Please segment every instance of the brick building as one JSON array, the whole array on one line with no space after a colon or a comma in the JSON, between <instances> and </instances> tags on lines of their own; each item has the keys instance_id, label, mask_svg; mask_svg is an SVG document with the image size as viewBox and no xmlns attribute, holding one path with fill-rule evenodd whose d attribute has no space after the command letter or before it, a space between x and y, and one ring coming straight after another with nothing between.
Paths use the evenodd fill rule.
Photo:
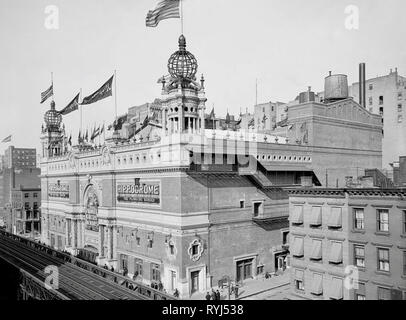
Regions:
<instances>
[{"instance_id":1,"label":"brick building","mask_svg":"<svg viewBox=\"0 0 406 320\"><path fill-rule=\"evenodd\" d=\"M312 188L308 189L289 189L290 217L291 298L316 299L373 300L406 299L406 189L366 189L362 188L348 189L327 189ZM352 286L346 286L346 280L350 275L359 279Z\"/></svg>"},{"instance_id":2,"label":"brick building","mask_svg":"<svg viewBox=\"0 0 406 320\"><path fill-rule=\"evenodd\" d=\"M348 168L356 156L360 168L378 168L381 163L380 143L381 123L379 116L372 116L353 101L339 101L333 105L303 104L292 110L290 120L292 124L308 122L308 143L297 143L295 139L263 133L206 128L205 97L204 79L195 82L197 63L192 54L186 50L185 38L180 36L179 49L169 60L170 78L161 78L160 117L151 121L147 119L142 129L131 136L128 116L125 124L108 132L104 146L96 147L84 143L70 148L66 146L61 116L56 112L54 101L45 116L46 122L41 138L43 146L41 164L42 216L42 241L102 265L112 267L148 284L162 282L169 294L178 289L182 298L187 298L198 292L205 292L226 276L238 282L286 267L289 204L285 186L322 185L325 170L337 161L335 177L344 182ZM328 133L328 124L343 141L318 136ZM176 62L181 55L185 61L181 64ZM342 112L346 108L351 111Z\"/></svg>"}]
</instances>

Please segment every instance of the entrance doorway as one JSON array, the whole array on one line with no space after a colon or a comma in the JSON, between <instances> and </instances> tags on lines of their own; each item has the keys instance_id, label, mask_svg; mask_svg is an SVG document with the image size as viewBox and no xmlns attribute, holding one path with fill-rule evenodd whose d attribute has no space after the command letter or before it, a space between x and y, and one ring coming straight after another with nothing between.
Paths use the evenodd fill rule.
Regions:
<instances>
[{"instance_id":1,"label":"entrance doorway","mask_svg":"<svg viewBox=\"0 0 406 320\"><path fill-rule=\"evenodd\" d=\"M275 270L280 271L284 271L286 268L286 253L282 253L282 254L275 255Z\"/></svg>"},{"instance_id":2,"label":"entrance doorway","mask_svg":"<svg viewBox=\"0 0 406 320\"><path fill-rule=\"evenodd\" d=\"M242 281L247 279L252 278L253 274L252 272L253 264L253 259L249 259L245 260L237 261L236 268L237 268L236 272L237 278L237 282Z\"/></svg>"},{"instance_id":3,"label":"entrance doorway","mask_svg":"<svg viewBox=\"0 0 406 320\"><path fill-rule=\"evenodd\" d=\"M191 293L193 294L195 292L199 291L199 279L200 271L195 271L191 272Z\"/></svg>"}]
</instances>

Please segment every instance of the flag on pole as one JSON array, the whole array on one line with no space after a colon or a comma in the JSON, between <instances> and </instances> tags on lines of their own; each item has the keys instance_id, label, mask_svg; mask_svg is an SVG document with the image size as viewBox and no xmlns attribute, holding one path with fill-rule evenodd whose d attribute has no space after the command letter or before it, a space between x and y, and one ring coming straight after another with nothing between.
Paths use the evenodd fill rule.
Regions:
<instances>
[{"instance_id":1,"label":"flag on pole","mask_svg":"<svg viewBox=\"0 0 406 320\"><path fill-rule=\"evenodd\" d=\"M174 18L180 18L180 14L179 5L181 0L160 0L155 9L151 10L147 13L146 22L146 27L156 27L160 21L167 19Z\"/></svg>"},{"instance_id":2,"label":"flag on pole","mask_svg":"<svg viewBox=\"0 0 406 320\"><path fill-rule=\"evenodd\" d=\"M80 93L78 93L76 97L63 109L60 111L58 112L62 115L66 115L78 109L78 105Z\"/></svg>"},{"instance_id":3,"label":"flag on pole","mask_svg":"<svg viewBox=\"0 0 406 320\"><path fill-rule=\"evenodd\" d=\"M85 105L94 103L107 97L112 96L112 83L114 76L114 74L111 78L96 91L92 94L84 98L81 104L81 105Z\"/></svg>"},{"instance_id":4,"label":"flag on pole","mask_svg":"<svg viewBox=\"0 0 406 320\"><path fill-rule=\"evenodd\" d=\"M105 128L104 122L103 125L100 131L100 135L101 134L104 132Z\"/></svg>"},{"instance_id":5,"label":"flag on pole","mask_svg":"<svg viewBox=\"0 0 406 320\"><path fill-rule=\"evenodd\" d=\"M51 84L51 86L45 91L41 93L41 102L40 102L41 104L47 100L47 99L53 95L53 84Z\"/></svg>"},{"instance_id":6,"label":"flag on pole","mask_svg":"<svg viewBox=\"0 0 406 320\"><path fill-rule=\"evenodd\" d=\"M84 140L88 141L88 129L86 129L86 133L84 137Z\"/></svg>"},{"instance_id":7,"label":"flag on pole","mask_svg":"<svg viewBox=\"0 0 406 320\"><path fill-rule=\"evenodd\" d=\"M72 134L70 134L70 136L68 140L68 143L71 147L72 145Z\"/></svg>"},{"instance_id":8,"label":"flag on pole","mask_svg":"<svg viewBox=\"0 0 406 320\"><path fill-rule=\"evenodd\" d=\"M91 141L93 141L100 133L100 126L96 129L95 127L91 136Z\"/></svg>"},{"instance_id":9,"label":"flag on pole","mask_svg":"<svg viewBox=\"0 0 406 320\"><path fill-rule=\"evenodd\" d=\"M8 136L2 140L2 143L11 142L12 135L10 135Z\"/></svg>"},{"instance_id":10,"label":"flag on pole","mask_svg":"<svg viewBox=\"0 0 406 320\"><path fill-rule=\"evenodd\" d=\"M211 112L210 111L209 119L215 119L214 108L214 106Z\"/></svg>"},{"instance_id":11,"label":"flag on pole","mask_svg":"<svg viewBox=\"0 0 406 320\"><path fill-rule=\"evenodd\" d=\"M82 139L81 132L79 129L78 140L78 144L81 144L82 143Z\"/></svg>"}]
</instances>

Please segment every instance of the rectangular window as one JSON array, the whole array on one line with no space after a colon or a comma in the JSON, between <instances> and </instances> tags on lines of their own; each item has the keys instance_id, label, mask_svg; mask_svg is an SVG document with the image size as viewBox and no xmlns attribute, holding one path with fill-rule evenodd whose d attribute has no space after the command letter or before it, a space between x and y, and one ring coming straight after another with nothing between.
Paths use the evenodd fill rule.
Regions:
<instances>
[{"instance_id":1,"label":"rectangular window","mask_svg":"<svg viewBox=\"0 0 406 320\"><path fill-rule=\"evenodd\" d=\"M403 234L406 234L406 210L403 210L402 215L403 213Z\"/></svg>"},{"instance_id":2,"label":"rectangular window","mask_svg":"<svg viewBox=\"0 0 406 320\"><path fill-rule=\"evenodd\" d=\"M295 272L295 289L300 291L304 291L304 272L305 271L296 269Z\"/></svg>"},{"instance_id":3,"label":"rectangular window","mask_svg":"<svg viewBox=\"0 0 406 320\"><path fill-rule=\"evenodd\" d=\"M282 234L282 244L288 244L289 242L289 231L283 231Z\"/></svg>"},{"instance_id":4,"label":"rectangular window","mask_svg":"<svg viewBox=\"0 0 406 320\"><path fill-rule=\"evenodd\" d=\"M135 258L137 259L135 259L134 268L134 274L137 278L138 274L140 276L142 276L143 272L143 260Z\"/></svg>"},{"instance_id":5,"label":"rectangular window","mask_svg":"<svg viewBox=\"0 0 406 320\"><path fill-rule=\"evenodd\" d=\"M244 200L240 200L240 208L245 208L245 201Z\"/></svg>"},{"instance_id":6,"label":"rectangular window","mask_svg":"<svg viewBox=\"0 0 406 320\"><path fill-rule=\"evenodd\" d=\"M330 250L329 252L330 254L329 259L329 263L334 264L341 264L343 260L342 249L342 243L340 242L331 242Z\"/></svg>"},{"instance_id":7,"label":"rectangular window","mask_svg":"<svg viewBox=\"0 0 406 320\"><path fill-rule=\"evenodd\" d=\"M343 280L339 278L333 278L332 280L332 284L330 290L330 299L335 300L342 300L343 298Z\"/></svg>"},{"instance_id":8,"label":"rectangular window","mask_svg":"<svg viewBox=\"0 0 406 320\"><path fill-rule=\"evenodd\" d=\"M369 97L369 105L372 105L373 103L373 98L371 97Z\"/></svg>"},{"instance_id":9,"label":"rectangular window","mask_svg":"<svg viewBox=\"0 0 406 320\"><path fill-rule=\"evenodd\" d=\"M391 293L390 289L381 287L378 287L378 300L391 300Z\"/></svg>"},{"instance_id":10,"label":"rectangular window","mask_svg":"<svg viewBox=\"0 0 406 320\"><path fill-rule=\"evenodd\" d=\"M322 260L322 241L320 240L313 240L312 245L312 249L310 259L313 260L318 261Z\"/></svg>"},{"instance_id":11,"label":"rectangular window","mask_svg":"<svg viewBox=\"0 0 406 320\"><path fill-rule=\"evenodd\" d=\"M377 212L377 231L384 232L389 232L389 211L386 209L378 209Z\"/></svg>"},{"instance_id":12,"label":"rectangular window","mask_svg":"<svg viewBox=\"0 0 406 320\"><path fill-rule=\"evenodd\" d=\"M293 225L302 225L303 223L303 206L295 206L294 205L293 210L291 217L291 221Z\"/></svg>"},{"instance_id":13,"label":"rectangular window","mask_svg":"<svg viewBox=\"0 0 406 320\"><path fill-rule=\"evenodd\" d=\"M366 296L365 283L359 283L358 281L358 289L355 289L355 294L354 296L355 300L366 300Z\"/></svg>"},{"instance_id":14,"label":"rectangular window","mask_svg":"<svg viewBox=\"0 0 406 320\"><path fill-rule=\"evenodd\" d=\"M38 193L33 193L33 198L38 198Z\"/></svg>"},{"instance_id":15,"label":"rectangular window","mask_svg":"<svg viewBox=\"0 0 406 320\"><path fill-rule=\"evenodd\" d=\"M318 207L314 206L312 208L311 217L309 225L313 227L317 227L322 225L322 208L317 206Z\"/></svg>"},{"instance_id":16,"label":"rectangular window","mask_svg":"<svg viewBox=\"0 0 406 320\"><path fill-rule=\"evenodd\" d=\"M384 271L389 272L390 270L389 250L390 249L378 248L378 249L378 270L380 271Z\"/></svg>"},{"instance_id":17,"label":"rectangular window","mask_svg":"<svg viewBox=\"0 0 406 320\"><path fill-rule=\"evenodd\" d=\"M304 238L300 237L295 237L294 240L292 250L292 255L295 257L300 258L304 256Z\"/></svg>"},{"instance_id":18,"label":"rectangular window","mask_svg":"<svg viewBox=\"0 0 406 320\"><path fill-rule=\"evenodd\" d=\"M29 193L24 193L24 198L29 198Z\"/></svg>"},{"instance_id":19,"label":"rectangular window","mask_svg":"<svg viewBox=\"0 0 406 320\"><path fill-rule=\"evenodd\" d=\"M262 202L254 202L253 210L255 211L253 213L255 218L256 217L261 213L262 206Z\"/></svg>"},{"instance_id":20,"label":"rectangular window","mask_svg":"<svg viewBox=\"0 0 406 320\"><path fill-rule=\"evenodd\" d=\"M317 295L319 296L323 294L323 276L320 274L314 273L313 275L313 279L311 291L312 294Z\"/></svg>"},{"instance_id":21,"label":"rectangular window","mask_svg":"<svg viewBox=\"0 0 406 320\"><path fill-rule=\"evenodd\" d=\"M397 109L400 114L402 111L402 104L400 104L402 103L398 104L398 108Z\"/></svg>"},{"instance_id":22,"label":"rectangular window","mask_svg":"<svg viewBox=\"0 0 406 320\"><path fill-rule=\"evenodd\" d=\"M403 119L403 115L402 114L398 114L398 115L397 119L398 123L402 123Z\"/></svg>"},{"instance_id":23,"label":"rectangular window","mask_svg":"<svg viewBox=\"0 0 406 320\"><path fill-rule=\"evenodd\" d=\"M369 90L373 90L373 84L369 84Z\"/></svg>"},{"instance_id":24,"label":"rectangular window","mask_svg":"<svg viewBox=\"0 0 406 320\"><path fill-rule=\"evenodd\" d=\"M401 100L403 95L402 92L398 92L398 100Z\"/></svg>"},{"instance_id":25,"label":"rectangular window","mask_svg":"<svg viewBox=\"0 0 406 320\"><path fill-rule=\"evenodd\" d=\"M384 97L383 96L379 96L379 105L383 105L384 101Z\"/></svg>"},{"instance_id":26,"label":"rectangular window","mask_svg":"<svg viewBox=\"0 0 406 320\"><path fill-rule=\"evenodd\" d=\"M328 227L331 228L341 228L342 226L342 208L334 207L332 208L331 209L330 216L328 222Z\"/></svg>"},{"instance_id":27,"label":"rectangular window","mask_svg":"<svg viewBox=\"0 0 406 320\"><path fill-rule=\"evenodd\" d=\"M355 208L353 209L354 215L354 228L358 230L364 230L364 209L362 208Z\"/></svg>"},{"instance_id":28,"label":"rectangular window","mask_svg":"<svg viewBox=\"0 0 406 320\"><path fill-rule=\"evenodd\" d=\"M403 275L405 275L406 277L406 251L403 251Z\"/></svg>"},{"instance_id":29,"label":"rectangular window","mask_svg":"<svg viewBox=\"0 0 406 320\"><path fill-rule=\"evenodd\" d=\"M154 281L159 282L161 277L160 276L160 268L158 264L152 263L151 264L151 280Z\"/></svg>"},{"instance_id":30,"label":"rectangular window","mask_svg":"<svg viewBox=\"0 0 406 320\"><path fill-rule=\"evenodd\" d=\"M363 246L358 245L354 245L354 263L357 267L361 267L364 268L365 266L365 247Z\"/></svg>"}]
</instances>

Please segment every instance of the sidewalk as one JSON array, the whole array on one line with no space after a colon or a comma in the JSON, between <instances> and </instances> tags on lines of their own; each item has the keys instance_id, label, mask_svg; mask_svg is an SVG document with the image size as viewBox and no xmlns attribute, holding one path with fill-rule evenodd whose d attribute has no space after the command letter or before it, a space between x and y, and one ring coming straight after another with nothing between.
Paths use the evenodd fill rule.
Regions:
<instances>
[{"instance_id":1,"label":"sidewalk","mask_svg":"<svg viewBox=\"0 0 406 320\"><path fill-rule=\"evenodd\" d=\"M281 292L282 291L286 290L286 286L289 284L290 280L289 270L287 270L281 275L277 276L273 276L269 279L264 278L244 280L243 286L239 288L239 296L237 300L249 298L255 299L257 295L271 291L276 291L280 288ZM212 288L216 291L218 288L221 295L221 300L228 300L228 288L220 289L216 286ZM190 299L191 300L205 300L206 293L194 293ZM234 294L231 294L230 299L235 300ZM211 289L211 288L207 290L211 293Z\"/></svg>"}]
</instances>

